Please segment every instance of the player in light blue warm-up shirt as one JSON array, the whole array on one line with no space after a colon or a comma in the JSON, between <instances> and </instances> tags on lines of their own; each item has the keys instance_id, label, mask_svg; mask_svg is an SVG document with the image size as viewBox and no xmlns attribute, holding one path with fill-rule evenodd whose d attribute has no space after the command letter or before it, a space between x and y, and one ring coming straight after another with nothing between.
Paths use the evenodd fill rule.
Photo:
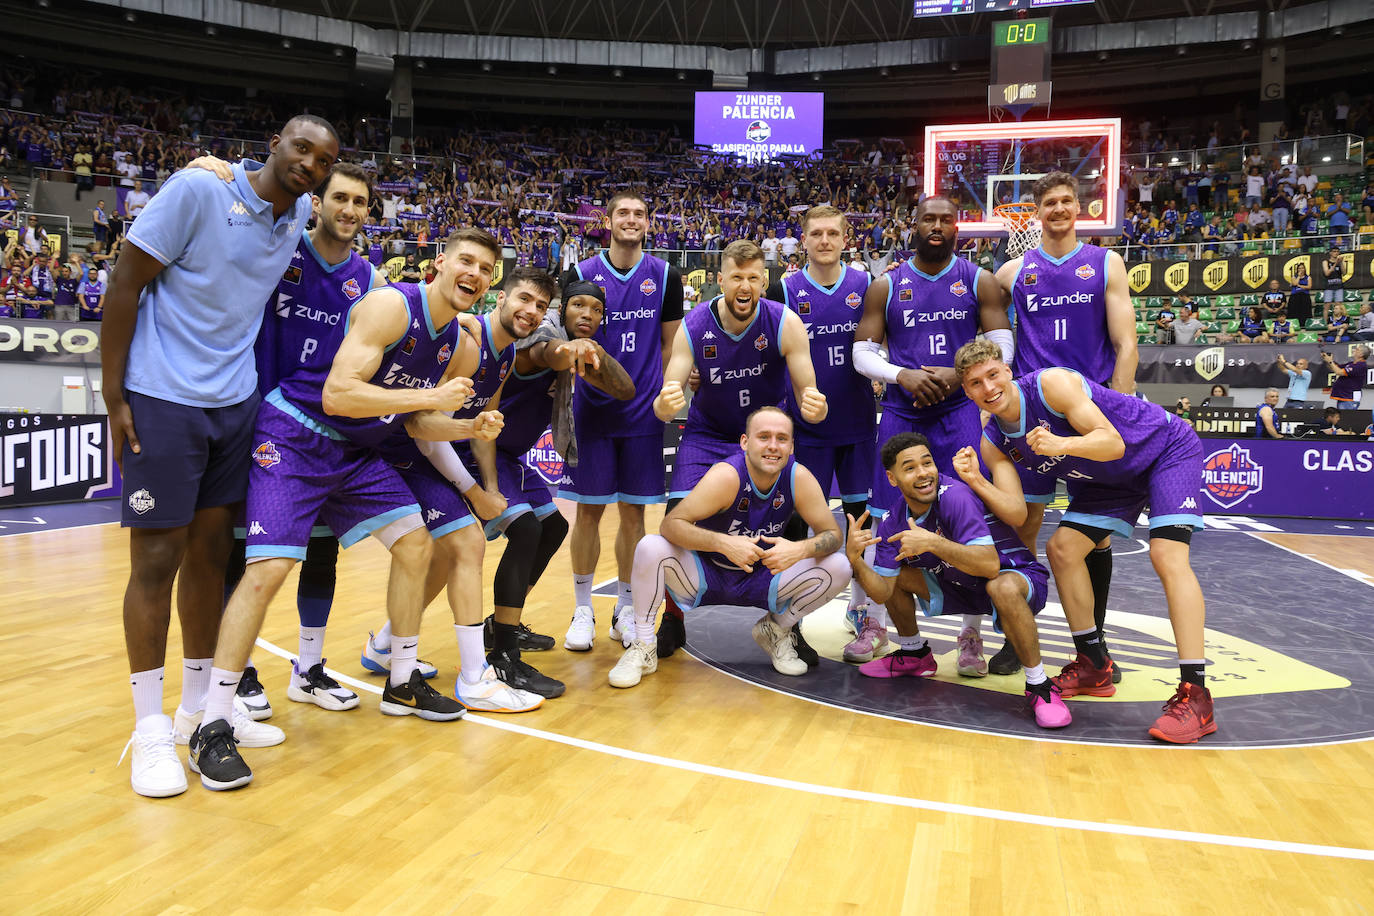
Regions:
<instances>
[{"instance_id":1,"label":"player in light blue warm-up shirt","mask_svg":"<svg viewBox=\"0 0 1374 916\"><path fill-rule=\"evenodd\" d=\"M130 784L139 795L159 797L186 791L185 772L175 752L173 721L163 713L162 687L172 584L180 572L178 609L182 624L184 667L177 725L182 735L195 730L211 678L234 509L244 498L258 401L253 349L268 296L283 274L311 214L311 192L323 181L338 154L338 137L330 123L304 114L290 120L272 140L266 163L235 165L228 182L207 171L192 170L172 176L133 222L106 292L102 338L103 391L110 420L111 448L123 471L123 524L131 529L131 572L123 612L136 719ZM282 741L281 730L245 720L242 732L190 737L203 767L236 739L264 747Z\"/></svg>"}]
</instances>

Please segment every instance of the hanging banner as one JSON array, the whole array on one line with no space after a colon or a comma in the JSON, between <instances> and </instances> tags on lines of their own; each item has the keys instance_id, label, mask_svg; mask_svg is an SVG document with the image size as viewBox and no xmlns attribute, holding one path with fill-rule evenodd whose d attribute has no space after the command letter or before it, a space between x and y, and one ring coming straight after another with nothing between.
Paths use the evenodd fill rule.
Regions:
<instances>
[{"instance_id":1,"label":"hanging banner","mask_svg":"<svg viewBox=\"0 0 1374 916\"><path fill-rule=\"evenodd\" d=\"M1295 277L1301 272L1312 278L1312 290L1323 290L1326 285L1322 268L1326 249L1307 252L1294 250L1279 254L1186 261L1167 259L1127 263L1128 286L1133 297L1169 297L1184 293L1194 297L1258 294L1266 290L1270 280L1278 280L1284 292L1289 290ZM1357 289L1374 287L1374 250L1358 250L1342 254L1343 287Z\"/></svg>"}]
</instances>

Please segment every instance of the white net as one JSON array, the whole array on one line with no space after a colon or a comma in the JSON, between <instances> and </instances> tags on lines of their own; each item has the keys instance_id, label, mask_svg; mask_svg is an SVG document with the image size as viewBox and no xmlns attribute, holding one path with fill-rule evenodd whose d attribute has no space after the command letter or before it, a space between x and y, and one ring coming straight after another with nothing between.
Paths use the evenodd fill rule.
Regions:
<instances>
[{"instance_id":1,"label":"white net","mask_svg":"<svg viewBox=\"0 0 1374 916\"><path fill-rule=\"evenodd\" d=\"M1019 257L1028 250L1038 245L1041 239L1041 228L1037 215L1037 208L1033 202L1015 202L996 206L993 210L994 217L1004 225L1008 234L1007 257L1012 258Z\"/></svg>"}]
</instances>

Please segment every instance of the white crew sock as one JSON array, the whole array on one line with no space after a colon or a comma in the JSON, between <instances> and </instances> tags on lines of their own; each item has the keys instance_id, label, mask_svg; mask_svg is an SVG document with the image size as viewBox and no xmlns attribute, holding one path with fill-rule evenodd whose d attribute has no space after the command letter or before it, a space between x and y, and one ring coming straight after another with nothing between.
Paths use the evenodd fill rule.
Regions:
<instances>
[{"instance_id":1,"label":"white crew sock","mask_svg":"<svg viewBox=\"0 0 1374 916\"><path fill-rule=\"evenodd\" d=\"M388 619L372 638L372 645L375 650L384 651L389 647L392 637L392 629L390 620Z\"/></svg>"},{"instance_id":2,"label":"white crew sock","mask_svg":"<svg viewBox=\"0 0 1374 916\"><path fill-rule=\"evenodd\" d=\"M857 576L851 580L850 587L850 598L848 606L851 611L857 610L865 607L868 603L868 598Z\"/></svg>"},{"instance_id":3,"label":"white crew sock","mask_svg":"<svg viewBox=\"0 0 1374 916\"><path fill-rule=\"evenodd\" d=\"M575 605L580 606L592 607L591 595L593 584L593 574L582 575L574 574L573 578Z\"/></svg>"},{"instance_id":4,"label":"white crew sock","mask_svg":"<svg viewBox=\"0 0 1374 916\"><path fill-rule=\"evenodd\" d=\"M981 626L983 619L983 615L963 615L963 629L972 629L976 634L981 635Z\"/></svg>"},{"instance_id":5,"label":"white crew sock","mask_svg":"<svg viewBox=\"0 0 1374 916\"><path fill-rule=\"evenodd\" d=\"M204 715L202 722L207 724L221 719L232 725L232 706L237 687L242 676L242 671L229 671L211 667L211 679L206 698Z\"/></svg>"},{"instance_id":6,"label":"white crew sock","mask_svg":"<svg viewBox=\"0 0 1374 916\"><path fill-rule=\"evenodd\" d=\"M891 634L890 639L899 649L909 651L915 651L927 646L927 642L923 637L918 634L909 636L905 636L898 634Z\"/></svg>"},{"instance_id":7,"label":"white crew sock","mask_svg":"<svg viewBox=\"0 0 1374 916\"><path fill-rule=\"evenodd\" d=\"M618 594L616 609L617 615L625 608L633 608L631 584L623 580L617 582Z\"/></svg>"},{"instance_id":8,"label":"white crew sock","mask_svg":"<svg viewBox=\"0 0 1374 916\"><path fill-rule=\"evenodd\" d=\"M195 713L204 709L206 695L210 681L213 658L193 659L183 658L183 676L180 705L186 712Z\"/></svg>"},{"instance_id":9,"label":"white crew sock","mask_svg":"<svg viewBox=\"0 0 1374 916\"><path fill-rule=\"evenodd\" d=\"M130 679L135 709L136 722L144 719L149 716L163 714L163 684L165 667L131 673Z\"/></svg>"},{"instance_id":10,"label":"white crew sock","mask_svg":"<svg viewBox=\"0 0 1374 916\"><path fill-rule=\"evenodd\" d=\"M1045 682L1047 678L1043 668L1043 664L1038 664L1034 666L1024 668L1026 684L1032 686Z\"/></svg>"},{"instance_id":11,"label":"white crew sock","mask_svg":"<svg viewBox=\"0 0 1374 916\"><path fill-rule=\"evenodd\" d=\"M389 683L393 686L401 686L409 682L412 672L417 668L418 644L418 634L406 637L390 635L391 665L389 675ZM476 628L480 632L481 628L479 624Z\"/></svg>"},{"instance_id":12,"label":"white crew sock","mask_svg":"<svg viewBox=\"0 0 1374 916\"><path fill-rule=\"evenodd\" d=\"M326 627L312 627L300 626L299 631L299 644L298 666L302 676L312 667L322 662L323 656L323 649Z\"/></svg>"},{"instance_id":13,"label":"white crew sock","mask_svg":"<svg viewBox=\"0 0 1374 916\"><path fill-rule=\"evenodd\" d=\"M454 628L460 652L460 675L467 684L475 684L481 677L486 664L481 623L472 626L456 625Z\"/></svg>"}]
</instances>

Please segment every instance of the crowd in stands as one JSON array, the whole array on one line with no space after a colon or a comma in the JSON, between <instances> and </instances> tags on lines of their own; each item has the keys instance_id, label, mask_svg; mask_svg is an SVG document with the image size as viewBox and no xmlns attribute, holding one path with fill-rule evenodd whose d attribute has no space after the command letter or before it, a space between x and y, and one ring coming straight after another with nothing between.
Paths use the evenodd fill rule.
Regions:
<instances>
[{"instance_id":1,"label":"crowd in stands","mask_svg":"<svg viewBox=\"0 0 1374 916\"><path fill-rule=\"evenodd\" d=\"M359 243L370 260L389 263L396 279L422 278L436 241L466 225L490 229L517 263L557 271L596 250L604 241L599 203L622 186L644 190L654 216L648 248L675 256L682 267L713 269L726 242L742 236L759 240L771 266L800 269L800 214L814 204L831 203L850 215L849 263L877 274L911 252L912 212L919 197L921 161L900 139L834 141L824 157L753 165L696 148L674 127L650 129L625 125L421 130L400 155L380 152L389 142L389 122L373 113L319 111L339 127L346 155L374 173L376 194ZM42 228L26 217L8 179L0 183L0 229L16 230L4 258L5 309L49 315L70 307L67 279L85 290L103 288L105 267L117 253L121 232L166 176L205 152L231 160L265 154L265 140L300 100L264 98L232 103L204 96L122 88L96 74L40 75L11 67L0 73L0 168L74 182L95 199L89 226L94 243L42 260ZM1318 178L1302 151L1330 131L1369 131L1374 98L1338 96L1299 109L1301 132L1295 140L1283 125L1267 143L1255 144L1239 110L1230 131L1215 121L1202 136L1195 126L1137 121L1125 125L1129 201L1122 238L1090 241L1122 245L1127 258L1232 256L1256 238L1288 238L1310 250L1374 221L1374 181L1348 195ZM1138 315L1142 342L1281 342L1317 332L1335 342L1369 333L1369 311L1325 284L1319 318L1312 307L1311 279L1299 276L1282 298L1233 308L1183 300ZM1166 153L1173 143L1216 158L1198 171L1188 165L1135 168L1132 157ZM987 240L964 239L962 253L991 268L1005 255ZM1042 145L1040 154L1066 162L1083 153L1070 145L1061 150ZM80 299L83 318L99 316L98 299ZM1339 258L1335 250L1322 264L1327 280ZM22 278L33 278L32 300Z\"/></svg>"}]
</instances>

